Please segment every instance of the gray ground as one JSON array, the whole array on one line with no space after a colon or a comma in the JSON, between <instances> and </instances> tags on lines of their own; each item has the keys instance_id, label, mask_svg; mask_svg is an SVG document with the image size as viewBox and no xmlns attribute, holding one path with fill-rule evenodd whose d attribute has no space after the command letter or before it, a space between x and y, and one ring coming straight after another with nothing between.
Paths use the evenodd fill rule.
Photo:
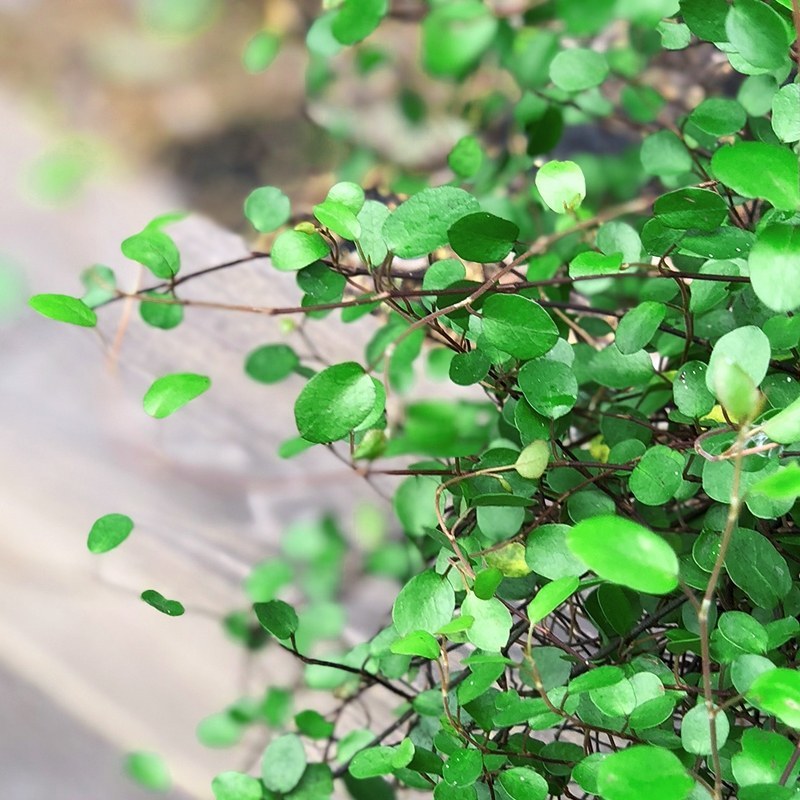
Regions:
<instances>
[{"instance_id":1,"label":"gray ground","mask_svg":"<svg viewBox=\"0 0 800 800\"><path fill-rule=\"evenodd\" d=\"M18 291L6 285L3 306L17 300L17 310L0 321L0 678L0 796L14 800L73 800L78 797L134 798L146 796L119 773L123 753L136 749L160 751L168 761L177 787L171 797L210 798L209 780L217 771L238 765L240 758L201 747L194 738L195 723L237 697L241 659L210 614L243 602L239 584L251 564L270 555L287 520L312 516L322 507L346 511L358 497L382 502L340 463L322 453L286 464L273 455L278 441L294 434L291 410L292 383L279 391L253 384L242 375L241 357L253 345L276 339L275 325L263 318L234 319L215 312L190 313L185 329L170 334L131 324L114 364L109 362L96 332L57 325L22 307L26 292L59 291L77 294L79 270L95 261L119 268L132 281L136 276L119 254L119 242L157 214L180 205L173 191L157 176L140 175L92 185L85 196L67 208L45 208L12 199L26 166L48 142L14 97L0 94L0 182L8 188L0 222L0 242L7 259L21 266L22 285ZM140 411L140 397L156 374L196 368L213 376L214 391L169 420L153 421ZM204 221L191 220L177 229L188 270L238 255L246 245ZM268 280L265 264L217 279L209 291L275 304L292 285ZM85 535L96 516L113 511L129 514L137 524L125 547L100 558L87 553ZM384 585L375 581L353 587L349 600L355 627L372 628L385 608ZM136 594L149 586L184 601L190 611L179 620L163 616L141 603ZM320 346L345 358L357 345L323 337ZM114 337L121 306L105 316L101 331L108 344ZM266 678L286 683L288 664L277 661Z\"/></svg>"}]
</instances>

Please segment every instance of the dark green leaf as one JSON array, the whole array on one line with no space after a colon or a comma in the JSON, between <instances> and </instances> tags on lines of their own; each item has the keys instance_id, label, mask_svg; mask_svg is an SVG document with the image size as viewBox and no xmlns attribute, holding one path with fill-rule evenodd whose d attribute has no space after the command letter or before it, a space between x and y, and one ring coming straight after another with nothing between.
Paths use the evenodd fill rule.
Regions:
<instances>
[{"instance_id":1,"label":"dark green leaf","mask_svg":"<svg viewBox=\"0 0 800 800\"><path fill-rule=\"evenodd\" d=\"M373 379L356 362L344 362L327 368L313 377L304 388L295 402L295 419L299 433L308 441L323 443L336 441L344 437L365 420L374 407L377 394Z\"/></svg>"},{"instance_id":2,"label":"dark green leaf","mask_svg":"<svg viewBox=\"0 0 800 800\"><path fill-rule=\"evenodd\" d=\"M170 616L182 616L185 612L185 607L178 601L165 598L162 594L155 590L150 589L141 592L141 599L149 605L164 614Z\"/></svg>"},{"instance_id":3,"label":"dark green leaf","mask_svg":"<svg viewBox=\"0 0 800 800\"><path fill-rule=\"evenodd\" d=\"M460 218L450 228L448 232L449 242L455 253L465 260L486 263L501 261L512 249L520 232L517 225L504 219L485 212L476 212Z\"/></svg>"},{"instance_id":4,"label":"dark green leaf","mask_svg":"<svg viewBox=\"0 0 800 800\"><path fill-rule=\"evenodd\" d=\"M280 600L273 600L254 604L253 608L259 622L263 627L277 638L284 640L288 639L297 631L299 620L296 612L292 606Z\"/></svg>"},{"instance_id":5,"label":"dark green leaf","mask_svg":"<svg viewBox=\"0 0 800 800\"><path fill-rule=\"evenodd\" d=\"M655 217L668 227L682 230L695 229L705 231L712 231L719 227L727 217L728 208L722 197L714 192L708 190L692 188L685 188L663 195L656 200L653 209Z\"/></svg>"},{"instance_id":6,"label":"dark green leaf","mask_svg":"<svg viewBox=\"0 0 800 800\"><path fill-rule=\"evenodd\" d=\"M727 38L725 27L725 21L729 10L729 6L726 0L680 0L680 10L685 22L691 30L698 38L713 42L725 42Z\"/></svg>"}]
</instances>

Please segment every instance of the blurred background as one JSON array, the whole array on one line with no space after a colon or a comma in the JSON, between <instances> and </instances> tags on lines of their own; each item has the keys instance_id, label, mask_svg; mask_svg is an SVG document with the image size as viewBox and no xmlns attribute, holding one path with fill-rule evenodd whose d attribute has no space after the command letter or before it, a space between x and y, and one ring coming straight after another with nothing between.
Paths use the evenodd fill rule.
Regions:
<instances>
[{"instance_id":1,"label":"blurred background","mask_svg":"<svg viewBox=\"0 0 800 800\"><path fill-rule=\"evenodd\" d=\"M306 363L360 359L377 322L368 316L342 330L337 316L296 328L262 316L190 308L175 332L143 325L137 309L120 302L102 309L97 330L58 325L26 308L27 297L40 291L82 295L81 274L95 264L112 268L124 289L149 285L139 266L121 257L120 242L163 213L193 212L168 228L180 248L183 274L248 255L251 247L269 248L246 223L241 204L254 187L274 184L291 196L294 214L307 214L336 180L354 180L387 194L448 181L447 153L472 127L483 130L483 146L532 160L559 140L550 130L525 141L515 107L520 93L506 71L483 69L457 84L425 78L419 65L418 21L427 7L419 0L392 2L393 15L363 45L343 52L325 24L312 24L325 1L297 0L0 0L0 360L0 796L14 800L140 799L149 795L125 775L126 753L159 752L171 773L170 798L211 798L210 780L221 769L252 769L266 741L307 699L285 700L297 677L296 664L273 649L251 657L233 641L243 636L239 611L279 590L301 597L308 637L322 653L351 646L380 629L411 556L392 524L386 484L367 484L321 447L287 461L277 457L278 445L296 434L291 407L303 379L267 386L249 380L241 366L252 348L289 338ZM636 124L614 125L609 100L588 92L590 124L579 107L563 109L568 126L558 152L578 160L597 194L624 201L645 182L636 144L663 108L669 116L701 99L703 87L686 84L688 58L698 60L696 74L716 80L722 67L697 48L672 64L667 56L646 70L644 55L627 64L642 85L632 94L606 83ZM263 259L190 283L195 296L233 303L296 305L301 295L291 275L275 272ZM156 376L189 370L212 376L213 390L168 419L155 421L141 411L141 397ZM95 519L110 512L130 515L136 527L124 546L101 557L88 553L85 539ZM150 588L183 602L188 612L178 619L161 615L138 598ZM615 21L604 32L606 45L625 55L626 22ZM495 0L490 6L499 18L542 4ZM324 710L331 693L312 692L308 704ZM369 726L365 709L350 704L355 725ZM487 200L502 215L506 200L495 195ZM247 728L236 721L249 715L260 722Z\"/></svg>"},{"instance_id":2,"label":"blurred background","mask_svg":"<svg viewBox=\"0 0 800 800\"><path fill-rule=\"evenodd\" d=\"M27 296L41 291L82 295L79 275L92 264L108 265L126 288L143 281L138 266L120 256L119 243L162 212L197 211L169 230L181 247L184 273L243 255L256 240L242 217L242 201L256 185L278 185L291 196L300 213L325 196L336 163L358 180L370 172L382 147L393 146L400 160L413 150L418 167L447 151L463 129L445 118L412 147L413 137L388 136L385 126L397 120L393 69L380 70L354 94L307 103L305 32L318 3L272 0L0 0L0 178L4 194L0 219L0 509L0 795L15 800L70 800L93 797L133 800L149 795L124 775L125 753L159 752L171 772L173 798L211 798L210 780L220 769L251 768L265 740L261 732L230 751L210 749L198 742L197 724L211 715L203 738L230 745L240 735L212 716L243 695L259 698L268 682L287 689L295 678L292 665L271 653L268 664L251 664L220 621L232 609L246 607L259 588L242 588L254 565L270 562L286 533L349 562L340 540L366 542L374 550L385 533L388 506L382 497L324 451L288 462L277 459L277 444L295 434L291 410L301 379L268 388L246 379L241 365L248 350L285 335L270 320L199 311L173 333L143 326L136 311L119 304L103 310L98 331L56 325L27 309ZM355 642L358 630L374 631L388 608L387 577L374 576L346 584L345 614L324 595L311 604L323 638ZM212 377L216 390L171 419L155 422L140 411L141 396L156 375L196 368ZM207 293L241 302L296 303L300 292L261 261L206 282ZM85 538L95 518L111 512L129 514L137 526L123 548L101 557L87 553ZM306 345L323 358L358 357L369 330L367 322L342 341L319 332ZM252 73L241 59L249 40L263 28L282 41L269 70ZM146 587L183 601L188 612L178 620L159 614L138 599ZM317 521L326 510L336 512L339 528L334 535Z\"/></svg>"}]
</instances>

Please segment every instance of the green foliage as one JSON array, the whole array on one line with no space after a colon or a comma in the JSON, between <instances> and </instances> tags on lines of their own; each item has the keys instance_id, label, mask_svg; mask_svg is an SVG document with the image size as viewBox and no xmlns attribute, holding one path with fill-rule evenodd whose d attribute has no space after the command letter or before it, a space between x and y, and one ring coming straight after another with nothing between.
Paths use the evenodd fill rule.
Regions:
<instances>
[{"instance_id":1,"label":"green foliage","mask_svg":"<svg viewBox=\"0 0 800 800\"><path fill-rule=\"evenodd\" d=\"M231 306L289 318L279 342L267 341L243 357L243 368L270 404L284 379L298 383L292 430L278 452L286 459L321 444L357 473L391 488L395 526L361 516L343 533L330 518L289 527L275 552L244 579L241 608L224 615L224 631L252 657L294 656L303 667L297 685L331 696L320 708L293 707L293 690L273 686L202 719L197 737L209 747L233 746L254 726L269 731L259 777L224 771L211 784L216 800L327 800L341 787L355 798L390 798L412 789L441 800L540 800L584 794L610 800L752 800L793 797L797 790L798 671L800 440L799 324L800 292L800 103L789 0L610 0L533 2L512 16L478 0L422 3L418 15L381 0L332 0L309 28L309 92L323 95L340 74L366 75L396 64L392 25L418 25L421 71L398 89L398 106L419 135L439 111L437 97L466 123L422 174L358 146L337 174L343 178L298 217L279 187L256 187L244 203L244 215L258 233L276 233L269 258L274 269L295 272L302 299L289 308L255 307L250 296ZM181 256L161 217L123 243L123 252L163 282L135 294L145 323L169 332L194 310L176 297L193 275L178 276ZM93 308L119 300L115 273L97 265L83 275L85 296L36 295L30 305L44 316L90 328L98 322ZM353 643L341 596L346 566L396 584L373 635ZM736 91L717 85L710 70L702 92L682 91L679 105L650 70L681 61L684 48L743 76ZM146 413L164 418L211 387L206 376L179 372L157 379L144 398ZM324 316L327 338L351 337L337 327L355 322L370 333L362 358L331 363L312 348L314 323ZM87 548L101 554L123 543L134 523L112 513L93 524ZM261 30L244 49L245 69L267 69L280 45L275 34ZM160 761L139 753L128 772L152 790L170 784ZM623 153L571 144L585 130L594 138L606 129L623 132ZM184 614L181 603L146 589L141 598L167 616ZM366 163L397 196L351 180ZM429 377L450 384L427 399L417 380L425 364ZM367 710L365 728L341 712L351 704Z\"/></svg>"},{"instance_id":2,"label":"green foliage","mask_svg":"<svg viewBox=\"0 0 800 800\"><path fill-rule=\"evenodd\" d=\"M157 792L167 792L171 788L172 782L168 768L164 761L157 753L141 752L129 753L126 757L124 767L129 776L137 783L146 789Z\"/></svg>"}]
</instances>

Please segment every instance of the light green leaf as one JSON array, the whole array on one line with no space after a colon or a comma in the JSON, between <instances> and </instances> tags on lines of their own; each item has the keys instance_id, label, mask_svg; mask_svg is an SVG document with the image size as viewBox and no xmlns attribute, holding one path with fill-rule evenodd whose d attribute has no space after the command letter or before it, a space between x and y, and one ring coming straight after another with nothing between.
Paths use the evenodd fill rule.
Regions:
<instances>
[{"instance_id":1,"label":"light green leaf","mask_svg":"<svg viewBox=\"0 0 800 800\"><path fill-rule=\"evenodd\" d=\"M155 380L144 396L143 405L145 412L156 419L161 419L167 417L207 391L211 385L211 381L209 377L192 373L177 373L163 376Z\"/></svg>"},{"instance_id":2,"label":"light green leaf","mask_svg":"<svg viewBox=\"0 0 800 800\"><path fill-rule=\"evenodd\" d=\"M562 214L577 210L586 196L586 184L583 172L577 164L571 161L549 161L536 172L535 183L543 200L548 207L557 213Z\"/></svg>"},{"instance_id":3,"label":"light green leaf","mask_svg":"<svg viewBox=\"0 0 800 800\"><path fill-rule=\"evenodd\" d=\"M249 194L244 203L244 214L256 230L260 232L271 232L287 222L291 213L291 206L289 198L278 188L271 186L264 186L254 190Z\"/></svg>"},{"instance_id":4,"label":"light green leaf","mask_svg":"<svg viewBox=\"0 0 800 800\"><path fill-rule=\"evenodd\" d=\"M229 771L218 774L212 781L212 790L214 794L215 800L262 800L262 786L256 778L239 772Z\"/></svg>"},{"instance_id":5,"label":"light green leaf","mask_svg":"<svg viewBox=\"0 0 800 800\"><path fill-rule=\"evenodd\" d=\"M578 589L580 582L578 578L573 576L567 576L543 585L530 602L527 611L531 623L537 623L545 618L561 605Z\"/></svg>"},{"instance_id":6,"label":"light green leaf","mask_svg":"<svg viewBox=\"0 0 800 800\"><path fill-rule=\"evenodd\" d=\"M771 417L762 424L762 429L767 436L774 441L783 444L790 444L800 440L800 397L799 397L775 415Z\"/></svg>"},{"instance_id":7,"label":"light green leaf","mask_svg":"<svg viewBox=\"0 0 800 800\"><path fill-rule=\"evenodd\" d=\"M184 306L175 301L175 296L171 292L161 293L153 292L146 295L158 299L140 302L139 307L140 316L144 322L152 327L164 330L170 330L180 325L184 317Z\"/></svg>"},{"instance_id":8,"label":"light green leaf","mask_svg":"<svg viewBox=\"0 0 800 800\"><path fill-rule=\"evenodd\" d=\"M778 138L783 142L791 143L800 140L800 84L793 83L783 86L773 97L771 122L773 130Z\"/></svg>"},{"instance_id":9,"label":"light green leaf","mask_svg":"<svg viewBox=\"0 0 800 800\"><path fill-rule=\"evenodd\" d=\"M757 728L751 728L744 731L741 741L741 750L733 755L731 765L734 777L741 787L762 784L778 784L784 769L791 759L794 747L791 741L777 733Z\"/></svg>"},{"instance_id":10,"label":"light green leaf","mask_svg":"<svg viewBox=\"0 0 800 800\"><path fill-rule=\"evenodd\" d=\"M85 327L94 327L97 323L97 317L94 311L80 299L66 295L56 294L39 294L31 297L28 302L31 308L40 314L52 320Z\"/></svg>"},{"instance_id":11,"label":"light green leaf","mask_svg":"<svg viewBox=\"0 0 800 800\"><path fill-rule=\"evenodd\" d=\"M341 44L352 45L362 41L370 35L379 25L388 10L388 0L345 0L337 9L331 28L333 35Z\"/></svg>"},{"instance_id":12,"label":"light green leaf","mask_svg":"<svg viewBox=\"0 0 800 800\"><path fill-rule=\"evenodd\" d=\"M726 570L734 584L744 591L753 603L760 608L773 609L792 589L792 580L787 563L769 540L756 531L743 527L734 529L726 556L725 563Z\"/></svg>"},{"instance_id":13,"label":"light green leaf","mask_svg":"<svg viewBox=\"0 0 800 800\"><path fill-rule=\"evenodd\" d=\"M546 779L533 769L526 767L512 767L501 772L499 778L500 784L512 800L545 800L549 793L549 788Z\"/></svg>"},{"instance_id":14,"label":"light green leaf","mask_svg":"<svg viewBox=\"0 0 800 800\"><path fill-rule=\"evenodd\" d=\"M436 77L462 78L474 67L493 41L498 27L498 20L480 0L452 0L434 7L422 22L422 63L427 72Z\"/></svg>"},{"instance_id":15,"label":"light green leaf","mask_svg":"<svg viewBox=\"0 0 800 800\"><path fill-rule=\"evenodd\" d=\"M514 465L516 470L522 477L530 479L537 479L544 473L550 458L550 447L547 441L541 440L535 440L527 445L521 452Z\"/></svg>"},{"instance_id":16,"label":"light green leaf","mask_svg":"<svg viewBox=\"0 0 800 800\"><path fill-rule=\"evenodd\" d=\"M637 523L617 516L605 515L584 519L571 529L567 539L570 550L601 578L643 592L654 594L667 594L678 586L679 565L675 552L663 539Z\"/></svg>"},{"instance_id":17,"label":"light green leaf","mask_svg":"<svg viewBox=\"0 0 800 800\"><path fill-rule=\"evenodd\" d=\"M683 481L684 458L681 454L663 445L656 445L645 452L632 471L629 482L629 488L638 501L645 505L652 506L665 505L677 492Z\"/></svg>"},{"instance_id":18,"label":"light green leaf","mask_svg":"<svg viewBox=\"0 0 800 800\"><path fill-rule=\"evenodd\" d=\"M125 515L113 513L102 516L94 522L88 536L87 545L90 552L97 554L108 552L121 544L130 534L134 526L133 520Z\"/></svg>"},{"instance_id":19,"label":"light green leaf","mask_svg":"<svg viewBox=\"0 0 800 800\"><path fill-rule=\"evenodd\" d=\"M481 309L483 321L483 336L489 344L517 358L524 359L536 358L549 351L558 340L558 329L549 314L538 304L534 301L519 295L503 294L495 294L486 299Z\"/></svg>"},{"instance_id":20,"label":"light green leaf","mask_svg":"<svg viewBox=\"0 0 800 800\"><path fill-rule=\"evenodd\" d=\"M704 132L717 138L733 134L741 130L747 122L747 113L741 104L735 100L726 98L710 97L696 106L689 116L690 121ZM691 191L704 191L696 188ZM708 0L700 0L701 3Z\"/></svg>"},{"instance_id":21,"label":"light green leaf","mask_svg":"<svg viewBox=\"0 0 800 800\"><path fill-rule=\"evenodd\" d=\"M788 29L777 12L768 5L757 0L736 0L727 16L725 24L727 38L735 49L748 63L766 70L776 70L785 64L788 59L788 50L791 40Z\"/></svg>"},{"instance_id":22,"label":"light green leaf","mask_svg":"<svg viewBox=\"0 0 800 800\"><path fill-rule=\"evenodd\" d=\"M624 355L630 355L644 348L652 339L658 330L666 314L666 307L661 303L653 301L644 301L626 313L620 321L615 334L615 342L618 349Z\"/></svg>"},{"instance_id":23,"label":"light green leaf","mask_svg":"<svg viewBox=\"0 0 800 800\"><path fill-rule=\"evenodd\" d=\"M293 734L286 734L275 739L268 745L262 757L261 764L261 776L264 784L268 790L281 793L286 793L292 790L299 782L306 768L307 760L301 739Z\"/></svg>"},{"instance_id":24,"label":"light green leaf","mask_svg":"<svg viewBox=\"0 0 800 800\"><path fill-rule=\"evenodd\" d=\"M715 403L715 395L708 390L706 380L707 365L698 361L689 361L684 364L675 376L673 383L673 395L679 411L687 416L695 418L703 417L711 411Z\"/></svg>"},{"instance_id":25,"label":"light green leaf","mask_svg":"<svg viewBox=\"0 0 800 800\"><path fill-rule=\"evenodd\" d=\"M307 266L323 258L329 251L329 245L318 232L307 232L303 230L294 229L285 231L276 238L271 253L272 265L277 269L283 271L295 271Z\"/></svg>"},{"instance_id":26,"label":"light green leaf","mask_svg":"<svg viewBox=\"0 0 800 800\"><path fill-rule=\"evenodd\" d=\"M377 393L373 380L360 365L354 362L344 362L327 368L313 377L305 386L296 400L294 409L296 425L301 436L308 441L319 443L333 442L343 438L366 419L374 407Z\"/></svg>"},{"instance_id":27,"label":"light green leaf","mask_svg":"<svg viewBox=\"0 0 800 800\"><path fill-rule=\"evenodd\" d=\"M361 225L356 215L347 205L329 198L322 203L314 206L313 213L319 223L346 240L355 241L361 237Z\"/></svg>"},{"instance_id":28,"label":"light green leaf","mask_svg":"<svg viewBox=\"0 0 800 800\"><path fill-rule=\"evenodd\" d=\"M782 312L791 311L800 306L800 227L785 225L770 225L759 232L756 242L749 255L748 261L752 287L758 297L766 306L775 311Z\"/></svg>"},{"instance_id":29,"label":"light green leaf","mask_svg":"<svg viewBox=\"0 0 800 800\"><path fill-rule=\"evenodd\" d=\"M249 353L246 359L244 368L247 375L254 380L261 383L270 384L282 381L294 372L300 364L299 358L290 346L283 344L272 344L259 347Z\"/></svg>"},{"instance_id":30,"label":"light green leaf","mask_svg":"<svg viewBox=\"0 0 800 800\"><path fill-rule=\"evenodd\" d=\"M389 249L402 258L412 258L427 255L448 242L448 232L455 222L466 215L480 211L478 201L462 189L446 186L423 189L401 204L387 219L383 226L383 236Z\"/></svg>"},{"instance_id":31,"label":"light green leaf","mask_svg":"<svg viewBox=\"0 0 800 800\"><path fill-rule=\"evenodd\" d=\"M750 487L749 491L762 494L772 499L793 499L800 496L800 466L795 461L783 468L765 477ZM800 403L798 403L798 416L800 419ZM800 421L797 426L800 427Z\"/></svg>"},{"instance_id":32,"label":"light green leaf","mask_svg":"<svg viewBox=\"0 0 800 800\"><path fill-rule=\"evenodd\" d=\"M392 618L399 634L403 636L414 631L424 631L433 634L452 619L455 608L455 593L449 581L431 570L427 570L412 578L403 588L395 600L392 611Z\"/></svg>"},{"instance_id":33,"label":"light green leaf","mask_svg":"<svg viewBox=\"0 0 800 800\"><path fill-rule=\"evenodd\" d=\"M609 71L608 63L602 53L582 48L569 48L560 51L550 63L549 74L553 83L561 89L570 92L579 92L597 86L603 82Z\"/></svg>"},{"instance_id":34,"label":"light green leaf","mask_svg":"<svg viewBox=\"0 0 800 800\"><path fill-rule=\"evenodd\" d=\"M242 55L242 64L247 72L253 74L266 70L276 57L280 48L281 40L278 35L268 30L262 30L252 36L245 46Z\"/></svg>"},{"instance_id":35,"label":"light green leaf","mask_svg":"<svg viewBox=\"0 0 800 800\"><path fill-rule=\"evenodd\" d=\"M143 231L128 238L122 242L121 247L122 253L128 258L141 264L149 269L155 276L167 281L177 275L180 269L180 254L172 238L159 229L147 227Z\"/></svg>"},{"instance_id":36,"label":"light green leaf","mask_svg":"<svg viewBox=\"0 0 800 800\"><path fill-rule=\"evenodd\" d=\"M711 165L715 177L739 194L748 198L763 198L780 210L795 211L800 204L800 169L797 158L790 149L769 143L747 141L720 148L713 155Z\"/></svg>"},{"instance_id":37,"label":"light green leaf","mask_svg":"<svg viewBox=\"0 0 800 800\"><path fill-rule=\"evenodd\" d=\"M686 146L676 134L668 130L661 130L646 137L642 144L640 156L643 167L647 173L661 177L666 176L679 175L689 171L693 165L690 153Z\"/></svg>"},{"instance_id":38,"label":"light green leaf","mask_svg":"<svg viewBox=\"0 0 800 800\"><path fill-rule=\"evenodd\" d=\"M125 757L124 769L131 779L147 790L158 792L166 792L172 787L172 781L168 768L162 757L155 753L139 751L130 753Z\"/></svg>"},{"instance_id":39,"label":"light green leaf","mask_svg":"<svg viewBox=\"0 0 800 800\"><path fill-rule=\"evenodd\" d=\"M749 376L755 386L759 386L768 371L771 350L768 338L759 327L751 325L738 328L722 336L713 347L706 374L706 384L709 391L717 393L717 372L721 363L734 364Z\"/></svg>"},{"instance_id":40,"label":"light green leaf","mask_svg":"<svg viewBox=\"0 0 800 800\"><path fill-rule=\"evenodd\" d=\"M680 732L682 745L685 751L696 755L708 755L712 754L711 737L711 723L710 716L705 703L701 702L688 711L682 719ZM717 709L714 718L717 748L722 748L727 740L730 730L730 723L725 713Z\"/></svg>"},{"instance_id":41,"label":"light green leaf","mask_svg":"<svg viewBox=\"0 0 800 800\"><path fill-rule=\"evenodd\" d=\"M468 787L473 785L481 775L483 770L483 759L479 750L465 748L459 748L450 753L443 767L442 775L448 785L458 787Z\"/></svg>"},{"instance_id":42,"label":"light green leaf","mask_svg":"<svg viewBox=\"0 0 800 800\"><path fill-rule=\"evenodd\" d=\"M469 641L477 647L488 652L497 652L507 644L512 622L510 613L503 603L497 598L482 600L472 593L468 593L461 606L462 614L473 617L474 621L466 634Z\"/></svg>"},{"instance_id":43,"label":"light green leaf","mask_svg":"<svg viewBox=\"0 0 800 800\"><path fill-rule=\"evenodd\" d=\"M569 525L555 524L548 524L537 527L529 536L526 545L526 561L533 571L553 581L566 576L579 576L587 571L587 566L572 553L567 543L567 537L570 529Z\"/></svg>"},{"instance_id":44,"label":"light green leaf","mask_svg":"<svg viewBox=\"0 0 800 800\"><path fill-rule=\"evenodd\" d=\"M646 745L639 745L608 755L600 764L597 775L597 782L600 795L607 800L685 800L694 783L677 756L664 748Z\"/></svg>"},{"instance_id":45,"label":"light green leaf","mask_svg":"<svg viewBox=\"0 0 800 800\"><path fill-rule=\"evenodd\" d=\"M757 677L746 694L746 699L765 712L775 717L785 724L796 729L800 728L800 672L794 669L779 668L762 673Z\"/></svg>"},{"instance_id":46,"label":"light green leaf","mask_svg":"<svg viewBox=\"0 0 800 800\"><path fill-rule=\"evenodd\" d=\"M391 652L397 654L417 656L432 660L436 660L440 656L439 644L436 638L429 632L422 630L412 631L393 643L390 648Z\"/></svg>"},{"instance_id":47,"label":"light green leaf","mask_svg":"<svg viewBox=\"0 0 800 800\"><path fill-rule=\"evenodd\" d=\"M558 419L569 413L575 405L578 395L578 381L572 368L563 362L552 359L539 358L528 362L518 373L518 383L528 403L539 413L551 419Z\"/></svg>"},{"instance_id":48,"label":"light green leaf","mask_svg":"<svg viewBox=\"0 0 800 800\"><path fill-rule=\"evenodd\" d=\"M715 392L721 404L733 420L740 421L751 418L755 415L760 404L760 394L750 376L737 364L726 358L718 358L714 364L714 386Z\"/></svg>"}]
</instances>

